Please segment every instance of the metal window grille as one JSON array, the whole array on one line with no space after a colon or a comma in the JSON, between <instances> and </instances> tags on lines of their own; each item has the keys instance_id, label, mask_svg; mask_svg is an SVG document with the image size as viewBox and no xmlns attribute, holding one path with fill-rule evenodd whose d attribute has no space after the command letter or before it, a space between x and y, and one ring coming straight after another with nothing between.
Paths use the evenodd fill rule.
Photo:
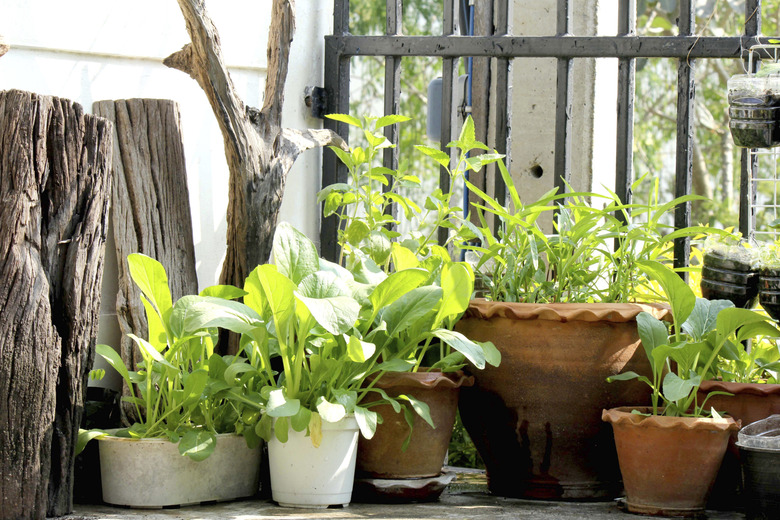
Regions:
<instances>
[{"instance_id":1,"label":"metal window grille","mask_svg":"<svg viewBox=\"0 0 780 520\"><path fill-rule=\"evenodd\" d=\"M508 71L512 58L556 58L558 63L557 74L555 149L555 185L563 189L571 176L572 141L571 137L572 63L579 58L618 58L618 82L615 192L627 203L631 201L631 184L633 180L633 123L635 83L635 63L637 58L665 58L676 60L678 72L676 173L675 197L690 194L692 182L692 151L695 90L694 73L698 59L747 58L746 42L768 44L768 38L761 37L761 0L745 0L745 30L743 35L731 37L695 36L694 0L679 0L679 35L668 37L636 35L636 0L618 0L618 36L572 36L572 0L557 0L557 35L528 37L509 35L506 24L509 0L477 0L491 3L501 22L489 36L456 36L457 4L456 0L443 0L443 34L439 36L401 36L402 0L387 0L387 34L378 36L352 35L349 31L349 0L334 0L334 33L325 39L325 82L330 112L349 112L350 58L364 56L385 57L385 114L398 113L401 58L405 56L439 57L443 62L442 145L452 138L454 87L457 83L457 60L463 57L487 57L495 60L497 73L497 106L508 106ZM753 232L756 207L754 184L757 180L758 154L743 149L741 161L739 229L746 236ZM322 186L345 181L347 171L332 152L324 151ZM323 220L321 231L322 255L332 259L337 258L337 220L332 217ZM500 115L495 122L496 149L506 154L509 149L509 113L499 110ZM689 258L690 244L687 238L675 242L675 266L684 266ZM676 228L691 225L691 208L689 203L677 207L674 220ZM326 120L326 125L347 139L348 131L344 123ZM392 168L398 164L397 150L386 150L385 166ZM397 128L388 126L386 136L397 144ZM506 195L497 175L495 194L498 199ZM449 179L443 168L439 179L444 190ZM779 206L776 196L772 203L775 212Z\"/></svg>"}]
</instances>

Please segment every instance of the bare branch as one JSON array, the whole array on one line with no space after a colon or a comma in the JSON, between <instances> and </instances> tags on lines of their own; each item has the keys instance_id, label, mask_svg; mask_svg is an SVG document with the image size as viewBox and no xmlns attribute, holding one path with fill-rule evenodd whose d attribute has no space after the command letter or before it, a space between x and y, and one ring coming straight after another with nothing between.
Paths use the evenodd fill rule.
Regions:
<instances>
[{"instance_id":1,"label":"bare branch","mask_svg":"<svg viewBox=\"0 0 780 520\"><path fill-rule=\"evenodd\" d=\"M10 48L10 46L9 45L5 43L4 37L0 34L0 56L2 56L7 53Z\"/></svg>"},{"instance_id":2,"label":"bare branch","mask_svg":"<svg viewBox=\"0 0 780 520\"><path fill-rule=\"evenodd\" d=\"M271 132L281 126L281 116L284 97L284 89L288 71L289 55L295 27L295 9L294 0L274 0L267 50L267 57L268 65L265 89L264 104L262 111L265 122Z\"/></svg>"},{"instance_id":3,"label":"bare branch","mask_svg":"<svg viewBox=\"0 0 780 520\"><path fill-rule=\"evenodd\" d=\"M194 79L198 80L195 67L193 63L192 46L191 44L186 44L181 50L174 53L164 59L163 64L168 67L185 72Z\"/></svg>"}]
</instances>

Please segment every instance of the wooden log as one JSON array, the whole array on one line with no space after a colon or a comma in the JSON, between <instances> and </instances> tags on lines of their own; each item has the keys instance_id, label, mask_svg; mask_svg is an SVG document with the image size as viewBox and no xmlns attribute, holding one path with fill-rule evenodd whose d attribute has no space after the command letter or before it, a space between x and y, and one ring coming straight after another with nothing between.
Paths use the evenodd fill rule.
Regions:
<instances>
[{"instance_id":1,"label":"wooden log","mask_svg":"<svg viewBox=\"0 0 780 520\"><path fill-rule=\"evenodd\" d=\"M206 94L222 131L230 174L227 220L227 251L220 278L221 283L242 286L246 277L255 266L268 261L287 175L298 155L308 149L331 144L347 148L342 139L332 131L319 129L305 130L282 129L281 116L290 50L295 24L294 2L290 0L273 0L268 46L268 67L263 108L259 110L245 105L236 92L222 58L217 30L206 12L204 0L178 0L192 42L164 60L167 66L184 71L196 80Z\"/></svg>"},{"instance_id":2,"label":"wooden log","mask_svg":"<svg viewBox=\"0 0 780 520\"><path fill-rule=\"evenodd\" d=\"M71 512L74 448L82 413L88 373L93 361L98 318L110 187L111 123L84 113L81 106L66 100L13 90L0 93L0 276L0 403L0 508L5 518L42 518Z\"/></svg>"},{"instance_id":3,"label":"wooden log","mask_svg":"<svg viewBox=\"0 0 780 520\"><path fill-rule=\"evenodd\" d=\"M93 113L114 122L114 148L112 200L112 223L115 240L119 280L116 307L120 328L123 334L120 353L127 366L134 367L141 359L140 353L126 334L131 333L147 338L147 323L139 291L130 277L126 258L129 254L139 252L154 258L163 264L168 274L168 281L174 301L184 295L197 293L198 289L187 178L180 126L179 106L171 100L131 99L95 102L93 106ZM132 412L131 407L122 411L125 422L131 422L133 418L123 414ZM125 396L131 389L124 388Z\"/></svg>"}]
</instances>

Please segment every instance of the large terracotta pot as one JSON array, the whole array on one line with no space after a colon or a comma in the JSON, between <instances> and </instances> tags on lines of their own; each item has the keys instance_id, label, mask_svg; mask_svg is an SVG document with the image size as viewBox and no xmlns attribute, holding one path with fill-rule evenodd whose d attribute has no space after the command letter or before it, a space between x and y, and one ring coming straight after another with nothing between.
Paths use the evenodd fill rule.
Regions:
<instances>
[{"instance_id":1,"label":"large terracotta pot","mask_svg":"<svg viewBox=\"0 0 780 520\"><path fill-rule=\"evenodd\" d=\"M658 305L616 304L544 304L504 303L474 300L456 328L473 340L492 341L502 353L501 365L474 372L475 385L461 393L461 417L486 466L490 492L503 496L542 499L610 499L619 495L622 489L611 429L600 420L601 409L632 402L649 404L648 388L638 381L606 383L607 377L629 369L649 376L650 367L639 341L635 318L643 309L660 318L670 318L668 308Z\"/></svg>"},{"instance_id":2,"label":"large terracotta pot","mask_svg":"<svg viewBox=\"0 0 780 520\"><path fill-rule=\"evenodd\" d=\"M719 412L724 412L736 420L740 420L743 425L747 425L775 414L780 413L780 384L740 383L717 381L704 381L701 385L698 399L700 404L709 392L717 391L730 393L734 396L720 395L713 395L706 403L707 408L713 407ZM717 508L731 508L738 501L741 490L741 475L740 452L736 445L737 439L737 432L733 432L730 439L726 454L714 486L710 506Z\"/></svg>"},{"instance_id":3,"label":"large terracotta pot","mask_svg":"<svg viewBox=\"0 0 780 520\"><path fill-rule=\"evenodd\" d=\"M473 379L462 372L444 373L431 371L412 373L386 373L374 384L391 396L411 395L429 405L435 430L415 414L411 441L407 450L402 452L402 446L409 433L409 427L402 413L395 413L390 405L383 405L371 408L382 416L384 422L378 426L375 436L370 440L361 437L358 448L357 468L359 475L385 479L402 479L435 477L441 473L457 411L458 398L461 387L473 384Z\"/></svg>"},{"instance_id":4,"label":"large terracotta pot","mask_svg":"<svg viewBox=\"0 0 780 520\"><path fill-rule=\"evenodd\" d=\"M603 420L612 424L619 461L626 493L626 506L630 512L666 516L692 516L702 512L726 450L730 434L739 430L741 424L730 418L713 419L708 418L649 416L631 413L635 408L648 413L648 407L624 407L602 411Z\"/></svg>"}]
</instances>

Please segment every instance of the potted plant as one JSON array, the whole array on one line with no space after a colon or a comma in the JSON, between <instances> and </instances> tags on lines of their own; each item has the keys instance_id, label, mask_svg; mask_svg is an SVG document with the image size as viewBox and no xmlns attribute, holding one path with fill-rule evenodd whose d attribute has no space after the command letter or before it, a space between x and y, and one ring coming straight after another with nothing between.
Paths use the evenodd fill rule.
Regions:
<instances>
[{"instance_id":1,"label":"potted plant","mask_svg":"<svg viewBox=\"0 0 780 520\"><path fill-rule=\"evenodd\" d=\"M428 405L411 395L392 396L374 384L383 374L411 370L409 352L438 338L458 352L449 359L464 358L478 365L486 363L482 349L459 335L431 324L447 320L463 299L455 283L461 275L442 268L442 286L424 285L431 274L425 269L413 268L398 270L370 284L352 274L343 267L319 258L315 246L302 234L283 222L275 234L273 252L276 264L259 265L246 280L244 303L203 301L188 315L201 326L225 328L242 334L240 343L245 360L226 367L223 378L230 390L227 396L256 410L245 417L244 426L269 442L272 498L281 504L317 508L351 501L358 429L366 439L373 437L381 417L374 409L386 403L409 419L413 411L431 424ZM344 437L343 450L337 454L334 437Z\"/></svg>"},{"instance_id":2,"label":"potted plant","mask_svg":"<svg viewBox=\"0 0 780 520\"><path fill-rule=\"evenodd\" d=\"M474 300L456 328L473 340L492 341L502 353L502 366L475 373L475 385L462 393L460 407L462 419L486 466L490 490L499 495L543 499L602 499L614 497L621 491L620 474L612 446L612 431L598 419L602 408L628 401L639 402L645 394L637 383L619 389L607 384L604 379L627 368L649 375L648 363L641 356L636 316L644 310L661 319L669 318L668 309L658 303L642 304L633 302L649 300L642 290L648 280L638 267L640 259L660 259L669 255L674 238L700 233L704 228L670 229L662 223L664 214L693 197L682 198L660 205L656 187L648 204L623 205L613 193L605 196L587 193L556 194L553 190L534 203L523 203L503 163L497 163L511 200L507 205L468 185L482 200L479 211L491 215L499 222L495 233L482 216L482 226L474 230L482 245L471 247L476 256L475 268L484 281L487 298ZM557 212L552 234L543 229L542 219Z\"/></svg>"},{"instance_id":3,"label":"potted plant","mask_svg":"<svg viewBox=\"0 0 780 520\"><path fill-rule=\"evenodd\" d=\"M640 380L650 387L651 406L628 406L603 411L602 419L612 424L615 435L615 442L626 492L626 505L630 512L661 515L693 515L702 511L727 447L730 432L738 430L741 422L720 415L711 405L707 397L699 400L698 389L715 364L724 347L761 335L780 333L763 315L746 309L735 308L729 301L698 299L685 282L672 270L656 262L640 262L641 268L660 285L668 299L676 326L671 333L667 324L644 312L636 318L644 351L652 368L651 378L629 371L610 377L608 381Z\"/></svg>"},{"instance_id":4,"label":"potted plant","mask_svg":"<svg viewBox=\"0 0 780 520\"><path fill-rule=\"evenodd\" d=\"M759 301L762 307L773 319L780 320L780 245L776 242L771 244L766 244L761 247L759 251Z\"/></svg>"},{"instance_id":5,"label":"potted plant","mask_svg":"<svg viewBox=\"0 0 780 520\"><path fill-rule=\"evenodd\" d=\"M130 334L144 359L136 370L128 369L117 352L108 345L97 345L96 350L121 376L134 394L123 399L134 411L135 422L130 427L109 431L93 430L80 432L78 452L91 438L98 438L99 446L103 500L110 504L138 507L160 507L250 496L257 493L260 463L259 439L251 436L242 437L234 433L241 411L220 392L222 384L213 378L214 367L230 363L214 353L215 331L199 325L182 323L181 317L189 312L193 303L216 296L235 298L244 293L233 287L215 286L204 290L202 297L187 296L172 304L165 271L159 261L134 253L128 257L129 272L141 291L148 322L148 340Z\"/></svg>"},{"instance_id":6,"label":"potted plant","mask_svg":"<svg viewBox=\"0 0 780 520\"><path fill-rule=\"evenodd\" d=\"M734 75L728 80L729 126L734 143L738 146L749 148L770 148L780 144L780 83L780 67L775 63L763 65L761 70L755 74L746 74Z\"/></svg>"},{"instance_id":7,"label":"potted plant","mask_svg":"<svg viewBox=\"0 0 780 520\"><path fill-rule=\"evenodd\" d=\"M386 327L379 314L364 322L361 332L366 337L379 334L378 347L386 364L395 363L399 371L383 371L370 381L368 388L381 390L392 396L412 395L429 406L433 423L427 424L418 416L394 414L386 404L382 414L385 419L373 439L361 439L358 454L358 470L374 493L382 494L384 487L376 480L417 479L405 493L406 498L431 499L444 489L440 482L419 483L420 479L435 479L441 472L456 414L459 390L473 381L460 370L466 361L479 368L500 363L500 356L492 344L474 342L451 329L466 309L473 290L474 274L468 264L452 260L447 246L464 238L457 216L461 209L451 205L452 191L436 190L428 196L422 208L402 191L420 187L418 177L374 165L375 159L390 144L378 130L387 125L408 120L402 116L360 119L339 113L329 117L358 127L366 137L368 146L334 151L349 169L351 182L327 187L318 196L324 204L324 216L335 215L341 220L339 239L342 261L360 281L381 286L401 274L424 274L423 279L396 303L403 306L417 306L423 299L427 300L408 327L398 331ZM417 146L418 150L446 167L451 176L450 187L456 186L467 168L475 170L501 157L494 154L484 154L468 158L464 151L452 170L448 154L429 147ZM466 143L475 143L473 122L469 118L457 142L462 149L474 148ZM388 209L392 203L411 222L408 232L400 233L401 223ZM439 227L455 229L445 244L439 245L436 240Z\"/></svg>"},{"instance_id":8,"label":"potted plant","mask_svg":"<svg viewBox=\"0 0 780 520\"><path fill-rule=\"evenodd\" d=\"M708 299L724 299L732 301L736 307L747 308L754 307L758 298L758 274L756 249L738 235L728 234L708 235L703 244L703 262L700 285L702 296Z\"/></svg>"}]
</instances>

